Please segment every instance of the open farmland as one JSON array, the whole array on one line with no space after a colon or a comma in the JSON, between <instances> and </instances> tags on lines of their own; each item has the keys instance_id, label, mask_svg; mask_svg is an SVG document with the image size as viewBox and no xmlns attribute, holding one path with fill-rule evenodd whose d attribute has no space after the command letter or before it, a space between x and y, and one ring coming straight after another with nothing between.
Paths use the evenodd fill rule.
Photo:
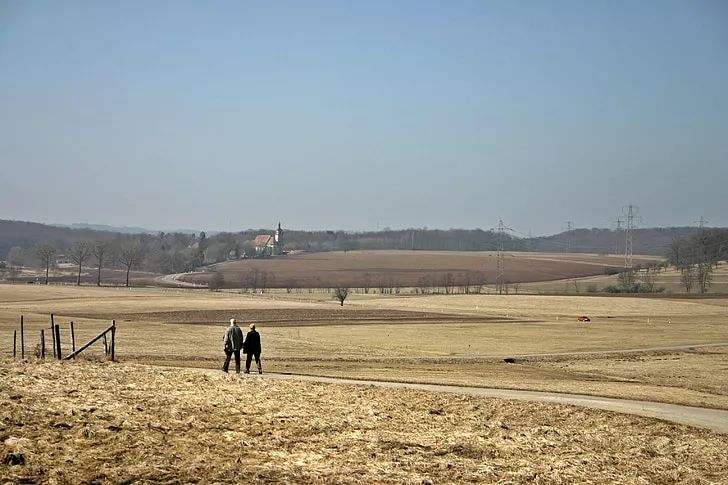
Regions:
<instances>
[{"instance_id":1,"label":"open farmland","mask_svg":"<svg viewBox=\"0 0 728 485\"><path fill-rule=\"evenodd\" d=\"M556 483L630 484L639 483L682 484L723 483L728 479L728 436L657 420L561 405L489 399L407 390L231 377L129 364L67 363L23 364L0 359L0 456L22 457L23 465L0 464L0 480L4 483L343 483Z\"/></svg>"},{"instance_id":2,"label":"open farmland","mask_svg":"<svg viewBox=\"0 0 728 485\"><path fill-rule=\"evenodd\" d=\"M118 355L123 361L216 368L221 365L221 336L228 317L257 323L263 335L265 370L290 373L400 381L584 393L728 409L728 298L690 300L651 298L511 295L429 295L425 296L353 295L342 309L328 294L243 294L185 290L102 288L23 285L0 285L0 351L7 356L12 350L12 331L18 328L19 314L24 314L29 354L37 342L40 329L48 327L50 313L54 313L64 332L64 346L68 346L68 321L75 321L78 343L87 341L116 318L119 330ZM89 348L89 356L102 357L101 344ZM577 323L575 316L582 314L592 316L590 324ZM504 363L504 357L513 357L515 363Z\"/></svg>"},{"instance_id":3,"label":"open farmland","mask_svg":"<svg viewBox=\"0 0 728 485\"><path fill-rule=\"evenodd\" d=\"M451 274L457 284L484 282L489 285L495 282L496 270L496 252L406 251L350 251L344 252L305 253L264 259L250 259L218 264L214 269L223 274L226 287L237 287L248 286L251 272L266 272L265 283L259 282L259 287L282 288L347 286L358 287L440 286L446 274ZM614 255L556 253L507 252L506 257L506 268L505 279L510 282L533 282L604 274L606 268L618 268L623 265L623 256ZM207 283L212 275L208 272L185 275L183 281ZM635 256L635 263L661 260L662 258L651 256Z\"/></svg>"}]
</instances>

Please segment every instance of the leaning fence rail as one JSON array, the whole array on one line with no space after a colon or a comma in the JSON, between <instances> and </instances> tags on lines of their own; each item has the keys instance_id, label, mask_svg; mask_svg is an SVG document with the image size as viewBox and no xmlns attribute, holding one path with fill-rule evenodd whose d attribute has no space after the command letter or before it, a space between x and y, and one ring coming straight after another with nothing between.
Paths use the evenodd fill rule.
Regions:
<instances>
[{"instance_id":1,"label":"leaning fence rail","mask_svg":"<svg viewBox=\"0 0 728 485\"><path fill-rule=\"evenodd\" d=\"M79 354L94 343L101 339L105 337L107 333L111 332L111 350L110 348L111 360L114 361L115 359L115 338L116 328L115 321L112 321L112 324L106 329L99 334L77 350L63 358L63 360L67 360L75 358Z\"/></svg>"},{"instance_id":2,"label":"leaning fence rail","mask_svg":"<svg viewBox=\"0 0 728 485\"><path fill-rule=\"evenodd\" d=\"M54 315L50 314L51 323L49 336L52 342L53 352L54 359L63 360L75 359L81 352L85 350L93 344L103 338L104 352L107 357L112 361L116 360L115 347L116 323L113 319L111 325L81 347L76 350L75 326L73 321L70 321L71 353L64 357L62 350L60 325L55 323ZM20 330L13 330L13 358L16 359L19 352L21 359L25 359L26 355L25 340L25 320L23 314L20 317ZM45 329L40 329L39 335L40 339L36 349L36 356L44 360L46 356L46 336ZM110 339L106 337L110 333Z\"/></svg>"}]
</instances>

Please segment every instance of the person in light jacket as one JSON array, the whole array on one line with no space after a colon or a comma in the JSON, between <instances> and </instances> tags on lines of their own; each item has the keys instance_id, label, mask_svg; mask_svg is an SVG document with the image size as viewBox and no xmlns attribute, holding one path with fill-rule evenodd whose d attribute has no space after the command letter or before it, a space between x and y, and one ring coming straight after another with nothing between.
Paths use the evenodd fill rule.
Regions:
<instances>
[{"instance_id":1,"label":"person in light jacket","mask_svg":"<svg viewBox=\"0 0 728 485\"><path fill-rule=\"evenodd\" d=\"M254 356L259 374L262 374L262 368L260 359L261 349L261 340L260 335L256 330L255 324L250 324L250 329L245 338L244 347L244 351L246 354L246 368L245 373L248 374L249 372L252 359Z\"/></svg>"},{"instance_id":2,"label":"person in light jacket","mask_svg":"<svg viewBox=\"0 0 728 485\"><path fill-rule=\"evenodd\" d=\"M223 366L223 371L227 373L229 369L229 365L233 354L235 355L236 371L239 375L241 368L241 357L240 352L243 345L243 333L241 328L237 324L235 319L231 317L229 327L227 328L223 338L224 344L224 351L226 355L226 359Z\"/></svg>"}]
</instances>

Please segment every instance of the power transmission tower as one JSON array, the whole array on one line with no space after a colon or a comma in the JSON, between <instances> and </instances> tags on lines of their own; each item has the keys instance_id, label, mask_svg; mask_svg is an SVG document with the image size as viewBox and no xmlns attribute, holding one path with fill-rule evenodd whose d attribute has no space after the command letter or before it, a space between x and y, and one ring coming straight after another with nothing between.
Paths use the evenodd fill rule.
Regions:
<instances>
[{"instance_id":1,"label":"power transmission tower","mask_svg":"<svg viewBox=\"0 0 728 485\"><path fill-rule=\"evenodd\" d=\"M620 235L622 228L622 219L618 217L616 221L616 231L615 246L615 250L614 255L619 254L619 247Z\"/></svg>"},{"instance_id":2,"label":"power transmission tower","mask_svg":"<svg viewBox=\"0 0 728 485\"><path fill-rule=\"evenodd\" d=\"M567 221L567 252L571 252L572 250L572 239L573 225L572 221Z\"/></svg>"},{"instance_id":3,"label":"power transmission tower","mask_svg":"<svg viewBox=\"0 0 728 485\"><path fill-rule=\"evenodd\" d=\"M635 228L635 219L639 219L638 211L639 211L638 207L630 204L625 208L623 208L626 218L626 227L625 250L625 269L631 270L633 266L633 231Z\"/></svg>"},{"instance_id":4,"label":"power transmission tower","mask_svg":"<svg viewBox=\"0 0 728 485\"><path fill-rule=\"evenodd\" d=\"M701 216L699 220L700 221L696 221L693 223L698 224L699 229L703 229L705 226L705 225L709 223L709 221L705 220L703 216Z\"/></svg>"},{"instance_id":5,"label":"power transmission tower","mask_svg":"<svg viewBox=\"0 0 728 485\"><path fill-rule=\"evenodd\" d=\"M505 281L504 276L505 272L504 253L504 247L506 231L513 231L513 229L506 227L500 218L497 228L495 228L498 234L498 248L496 264L497 265L496 272L496 290L498 294L502 294L505 287Z\"/></svg>"}]
</instances>

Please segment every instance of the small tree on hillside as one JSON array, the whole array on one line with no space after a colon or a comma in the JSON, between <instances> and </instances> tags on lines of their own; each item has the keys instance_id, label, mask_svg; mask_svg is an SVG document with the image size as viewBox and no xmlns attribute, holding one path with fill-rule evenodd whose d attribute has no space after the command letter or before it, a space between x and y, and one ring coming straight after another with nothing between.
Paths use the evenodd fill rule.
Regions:
<instances>
[{"instance_id":1,"label":"small tree on hillside","mask_svg":"<svg viewBox=\"0 0 728 485\"><path fill-rule=\"evenodd\" d=\"M110 241L104 240L97 240L93 243L92 250L92 254L96 259L98 268L97 277L97 286L101 286L101 274L104 260L108 255L111 249L111 245Z\"/></svg>"},{"instance_id":2,"label":"small tree on hillside","mask_svg":"<svg viewBox=\"0 0 728 485\"><path fill-rule=\"evenodd\" d=\"M140 242L138 240L134 240L128 242L121 247L119 254L118 260L126 269L126 286L129 287L129 276L131 268L138 266L143 256L143 249Z\"/></svg>"},{"instance_id":3,"label":"small tree on hillside","mask_svg":"<svg viewBox=\"0 0 728 485\"><path fill-rule=\"evenodd\" d=\"M687 293L690 293L694 285L696 275L695 274L695 268L692 266L686 266L680 269L681 273L680 279L681 283L684 287Z\"/></svg>"},{"instance_id":4,"label":"small tree on hillside","mask_svg":"<svg viewBox=\"0 0 728 485\"><path fill-rule=\"evenodd\" d=\"M23 255L23 250L20 246L15 246L10 249L7 258L7 271L9 279L13 281L18 277L21 272L22 267L24 258Z\"/></svg>"},{"instance_id":5,"label":"small tree on hillside","mask_svg":"<svg viewBox=\"0 0 728 485\"><path fill-rule=\"evenodd\" d=\"M35 247L36 256L38 256L46 271L45 278L45 284L47 285L49 281L49 267L55 263L55 259L56 249L49 244L40 244Z\"/></svg>"},{"instance_id":6,"label":"small tree on hillside","mask_svg":"<svg viewBox=\"0 0 728 485\"><path fill-rule=\"evenodd\" d=\"M77 286L80 286L82 266L92 255L92 245L87 241L76 241L73 245L69 253L69 257L74 263L78 265Z\"/></svg>"},{"instance_id":7,"label":"small tree on hillside","mask_svg":"<svg viewBox=\"0 0 728 485\"><path fill-rule=\"evenodd\" d=\"M622 293L630 293L634 291L635 283L635 274L633 270L629 269L625 269L624 271L620 272L617 279L618 281L618 287Z\"/></svg>"},{"instance_id":8,"label":"small tree on hillside","mask_svg":"<svg viewBox=\"0 0 728 485\"><path fill-rule=\"evenodd\" d=\"M341 306L343 306L345 300L348 296L349 292L349 289L344 287L339 287L335 289L334 295L335 299L339 301Z\"/></svg>"},{"instance_id":9,"label":"small tree on hillside","mask_svg":"<svg viewBox=\"0 0 728 485\"><path fill-rule=\"evenodd\" d=\"M216 291L222 288L225 284L225 280L223 274L217 271L215 271L212 276L208 284L209 291Z\"/></svg>"}]
</instances>

